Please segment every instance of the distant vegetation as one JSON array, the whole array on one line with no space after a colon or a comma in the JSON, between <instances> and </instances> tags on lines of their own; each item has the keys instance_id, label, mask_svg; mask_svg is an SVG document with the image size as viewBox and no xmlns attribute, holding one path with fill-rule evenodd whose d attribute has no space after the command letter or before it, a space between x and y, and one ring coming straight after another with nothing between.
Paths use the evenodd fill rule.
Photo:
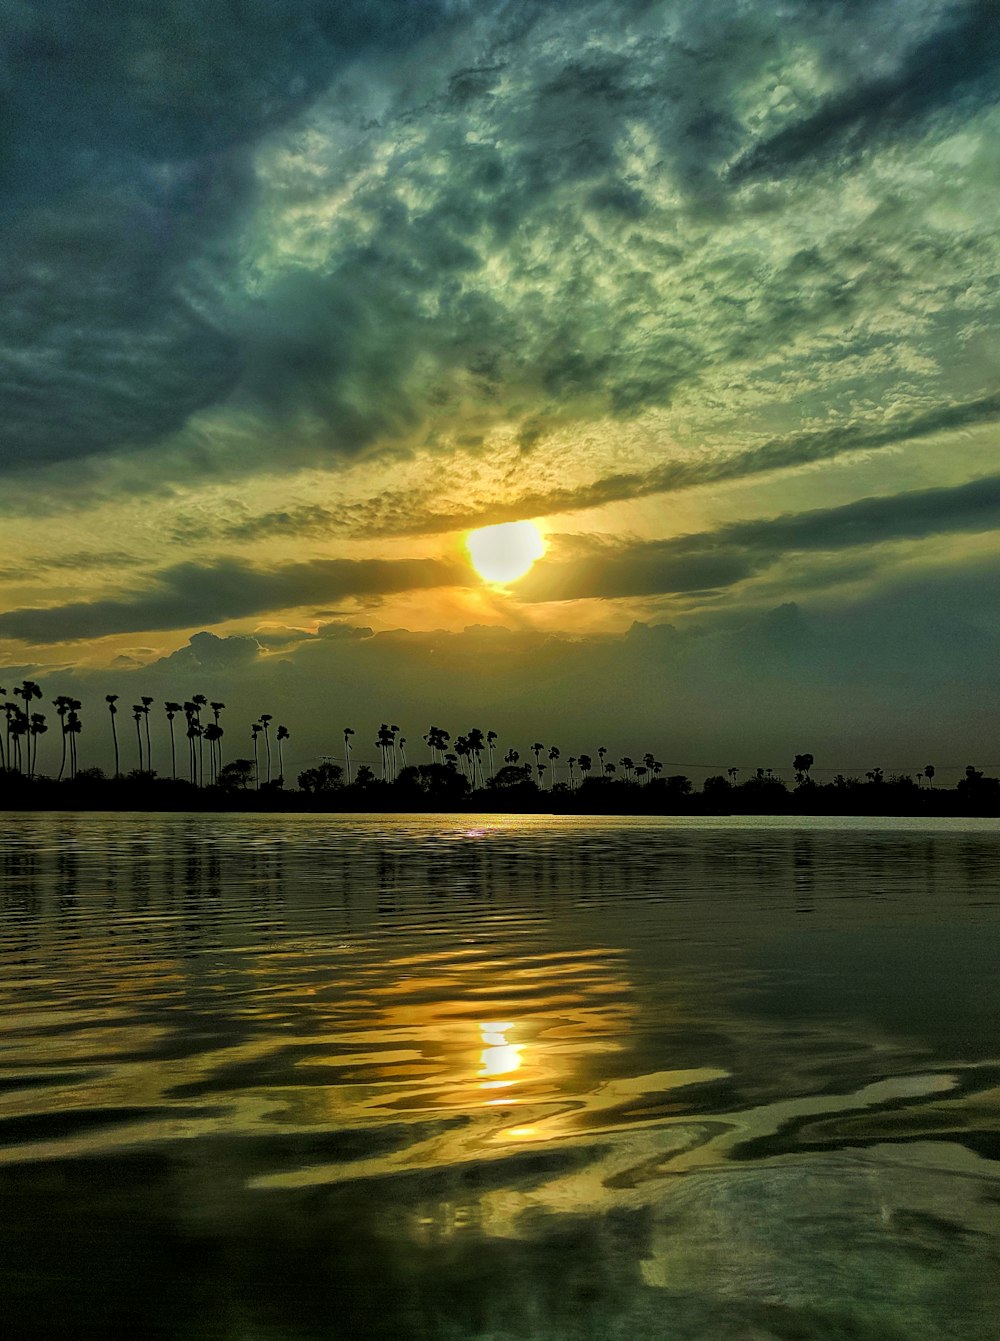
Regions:
<instances>
[{"instance_id":1,"label":"distant vegetation","mask_svg":"<svg viewBox=\"0 0 1000 1341\"><path fill-rule=\"evenodd\" d=\"M186 701L163 701L162 774L155 768L150 716L155 700L147 695L131 706L135 738L120 739L118 695L108 694L88 726L101 726L113 751L115 770L111 776L95 766L80 766L80 738L85 728L82 702L64 694L52 699L58 734L39 760L40 740L50 730L46 714L34 708L43 699L40 685L28 679L10 691L0 686L4 722L0 726L0 801L6 808L223 810L227 809L379 812L437 810L642 814L856 814L893 815L1000 814L1000 781L969 764L955 787L934 786L936 768L930 763L914 774L889 774L876 766L860 777L838 774L825 784L814 780L812 753L794 755L789 781L765 766L747 772L735 767L706 779L698 791L684 773L668 774L652 753L615 760L606 746L565 758L559 747L534 741L524 754L512 746L502 752L497 732L476 727L456 736L434 724L420 737L427 759L415 764L407 759L407 741L396 724L381 723L367 759L355 757L355 730L345 726L337 755L324 756L295 774L297 788L285 782L289 730L263 711L245 734L253 755L224 761L223 703L198 694Z\"/></svg>"}]
</instances>

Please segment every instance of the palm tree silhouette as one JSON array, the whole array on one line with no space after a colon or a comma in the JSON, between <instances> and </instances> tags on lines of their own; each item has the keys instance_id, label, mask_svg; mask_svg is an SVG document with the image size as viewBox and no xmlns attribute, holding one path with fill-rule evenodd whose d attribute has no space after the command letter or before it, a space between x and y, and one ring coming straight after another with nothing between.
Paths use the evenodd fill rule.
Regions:
<instances>
[{"instance_id":1,"label":"palm tree silhouette","mask_svg":"<svg viewBox=\"0 0 1000 1341\"><path fill-rule=\"evenodd\" d=\"M555 763L560 757L560 751L558 747L553 746L548 750L549 772L549 781L550 791L554 784L554 767Z\"/></svg>"},{"instance_id":2,"label":"palm tree silhouette","mask_svg":"<svg viewBox=\"0 0 1000 1341\"><path fill-rule=\"evenodd\" d=\"M214 769L214 776L216 783L222 768L221 741L225 731L221 728L220 717L221 711L225 709L225 703L218 701L212 701L209 705L213 711L214 723L217 730L210 739L210 748L214 753L215 758ZM206 732L206 738L209 738Z\"/></svg>"},{"instance_id":3,"label":"palm tree silhouette","mask_svg":"<svg viewBox=\"0 0 1000 1341\"><path fill-rule=\"evenodd\" d=\"M575 780L574 767L577 762L576 756L569 756L567 761L569 774L569 783L571 791L575 789Z\"/></svg>"},{"instance_id":4,"label":"palm tree silhouette","mask_svg":"<svg viewBox=\"0 0 1000 1341\"><path fill-rule=\"evenodd\" d=\"M588 754L584 753L579 756L579 765L585 781L588 777L592 769L592 757Z\"/></svg>"},{"instance_id":5,"label":"palm tree silhouette","mask_svg":"<svg viewBox=\"0 0 1000 1341\"><path fill-rule=\"evenodd\" d=\"M345 761L348 785L351 785L351 763L350 756L352 748L349 738L355 734L354 730L347 726L343 732L345 751Z\"/></svg>"},{"instance_id":6,"label":"palm tree silhouette","mask_svg":"<svg viewBox=\"0 0 1000 1341\"><path fill-rule=\"evenodd\" d=\"M224 731L216 720L203 727L203 739L209 743L210 751L210 784L214 786L218 783L221 767L221 751L220 742Z\"/></svg>"},{"instance_id":7,"label":"palm tree silhouette","mask_svg":"<svg viewBox=\"0 0 1000 1341\"><path fill-rule=\"evenodd\" d=\"M258 750L258 736L263 728L260 722L258 721L253 723L251 728L254 754L254 761L255 783L256 790L260 789Z\"/></svg>"},{"instance_id":8,"label":"palm tree silhouette","mask_svg":"<svg viewBox=\"0 0 1000 1341\"><path fill-rule=\"evenodd\" d=\"M607 774L607 769L604 763L605 757L608 751L606 747L603 746L599 747L597 752L599 758L602 776Z\"/></svg>"},{"instance_id":9,"label":"palm tree silhouette","mask_svg":"<svg viewBox=\"0 0 1000 1341\"><path fill-rule=\"evenodd\" d=\"M82 731L82 722L78 714L82 707L81 700L70 698L65 728L69 736L70 744L70 773L71 779L75 779L78 766L78 756L76 738Z\"/></svg>"},{"instance_id":10,"label":"palm tree silhouette","mask_svg":"<svg viewBox=\"0 0 1000 1341\"><path fill-rule=\"evenodd\" d=\"M60 721L61 737L61 761L57 781L61 781L65 769L67 737L66 736L65 719L70 703L69 697L64 695L58 695L53 703Z\"/></svg>"},{"instance_id":11,"label":"palm tree silhouette","mask_svg":"<svg viewBox=\"0 0 1000 1341\"><path fill-rule=\"evenodd\" d=\"M116 694L106 694L105 699L108 706L111 722L113 738L115 762L115 777L120 776L120 770L119 751L115 719L117 711L115 704L119 696Z\"/></svg>"},{"instance_id":12,"label":"palm tree silhouette","mask_svg":"<svg viewBox=\"0 0 1000 1341\"><path fill-rule=\"evenodd\" d=\"M264 733L266 756L266 762L267 782L270 783L271 775L271 756L269 738L268 727L273 715L266 713L262 713L259 718L260 723Z\"/></svg>"},{"instance_id":13,"label":"palm tree silhouette","mask_svg":"<svg viewBox=\"0 0 1000 1341\"><path fill-rule=\"evenodd\" d=\"M30 722L29 753L29 779L33 777L37 766L37 737L47 731L46 719L42 713L32 713Z\"/></svg>"},{"instance_id":14,"label":"palm tree silhouette","mask_svg":"<svg viewBox=\"0 0 1000 1341\"><path fill-rule=\"evenodd\" d=\"M927 764L924 768L924 774L928 780L929 786L933 787L933 781L936 771L935 767L931 764Z\"/></svg>"},{"instance_id":15,"label":"palm tree silhouette","mask_svg":"<svg viewBox=\"0 0 1000 1341\"><path fill-rule=\"evenodd\" d=\"M141 704L133 704L132 713L136 726L139 757L139 768L140 774L143 770L143 747L141 729L141 723L143 716L143 708Z\"/></svg>"},{"instance_id":16,"label":"palm tree silhouette","mask_svg":"<svg viewBox=\"0 0 1000 1341\"><path fill-rule=\"evenodd\" d=\"M172 777L176 782L176 758L174 729L173 725L175 714L182 711L182 707L179 703L171 701L165 701L164 706L169 725L171 749L171 761Z\"/></svg>"},{"instance_id":17,"label":"palm tree silhouette","mask_svg":"<svg viewBox=\"0 0 1000 1341\"><path fill-rule=\"evenodd\" d=\"M290 734L285 726L279 724L276 733L279 755L279 785L283 786L284 782L283 741L290 738Z\"/></svg>"},{"instance_id":18,"label":"palm tree silhouette","mask_svg":"<svg viewBox=\"0 0 1000 1341\"><path fill-rule=\"evenodd\" d=\"M498 736L495 731L489 730L486 736L486 740L489 757L491 778L495 777L494 764L494 751Z\"/></svg>"},{"instance_id":19,"label":"palm tree silhouette","mask_svg":"<svg viewBox=\"0 0 1000 1341\"><path fill-rule=\"evenodd\" d=\"M150 707L154 701L152 697L146 696L141 696L140 699L144 721L146 744L146 756L147 770L152 772L150 736L149 729L149 717Z\"/></svg>"},{"instance_id":20,"label":"palm tree silhouette","mask_svg":"<svg viewBox=\"0 0 1000 1341\"><path fill-rule=\"evenodd\" d=\"M207 697L203 694L192 695L192 702L195 712L195 723L197 730L194 737L198 740L197 751L197 757L198 771L195 779L198 785L204 786L203 749L203 732L200 714L203 707L207 706Z\"/></svg>"},{"instance_id":21,"label":"palm tree silhouette","mask_svg":"<svg viewBox=\"0 0 1000 1341\"><path fill-rule=\"evenodd\" d=\"M514 765L518 763L519 759L519 752L513 748L509 748L504 758L505 765Z\"/></svg>"}]
</instances>

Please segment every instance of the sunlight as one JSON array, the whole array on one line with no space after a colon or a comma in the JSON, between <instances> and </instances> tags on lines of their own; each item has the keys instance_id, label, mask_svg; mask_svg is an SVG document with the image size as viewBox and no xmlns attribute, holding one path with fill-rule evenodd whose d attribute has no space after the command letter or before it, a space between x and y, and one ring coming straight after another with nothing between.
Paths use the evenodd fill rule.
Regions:
<instances>
[{"instance_id":1,"label":"sunlight","mask_svg":"<svg viewBox=\"0 0 1000 1341\"><path fill-rule=\"evenodd\" d=\"M507 1034L515 1026L508 1022L496 1023L490 1022L479 1025L481 1041L484 1045L480 1053L480 1070L478 1074L482 1079L482 1088L494 1088L510 1083L496 1078L507 1076L518 1070L522 1063L523 1044L508 1043Z\"/></svg>"},{"instance_id":2,"label":"sunlight","mask_svg":"<svg viewBox=\"0 0 1000 1341\"><path fill-rule=\"evenodd\" d=\"M536 525L528 520L485 527L468 533L466 545L477 573L487 582L502 584L516 580L526 574L537 559L541 558L545 551L544 541Z\"/></svg>"}]
</instances>

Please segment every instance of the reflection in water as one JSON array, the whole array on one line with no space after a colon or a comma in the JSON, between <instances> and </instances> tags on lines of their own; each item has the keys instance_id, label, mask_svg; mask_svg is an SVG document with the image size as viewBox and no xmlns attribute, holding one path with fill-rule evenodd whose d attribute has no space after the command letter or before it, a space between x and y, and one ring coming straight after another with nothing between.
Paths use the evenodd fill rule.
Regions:
<instances>
[{"instance_id":1,"label":"reflection in water","mask_svg":"<svg viewBox=\"0 0 1000 1341\"><path fill-rule=\"evenodd\" d=\"M56 1334L266 1337L920 1337L992 1338L1000 1222L1000 1073L994 1011L1000 927L995 823L704 822L405 817L16 816L0 849L0 1276L17 1336L53 1333L39 1309L59 1309Z\"/></svg>"}]
</instances>

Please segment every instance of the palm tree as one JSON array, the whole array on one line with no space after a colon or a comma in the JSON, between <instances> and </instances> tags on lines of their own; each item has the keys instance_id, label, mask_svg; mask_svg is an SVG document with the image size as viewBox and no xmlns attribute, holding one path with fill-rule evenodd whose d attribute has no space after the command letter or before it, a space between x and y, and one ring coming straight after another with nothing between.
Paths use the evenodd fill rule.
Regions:
<instances>
[{"instance_id":1,"label":"palm tree","mask_svg":"<svg viewBox=\"0 0 1000 1341\"><path fill-rule=\"evenodd\" d=\"M195 712L195 723L197 727L196 737L198 741L197 751L198 771L196 777L196 781L199 785L204 786L203 753L203 733L200 715L201 709L207 705L207 697L203 694L192 695L192 702Z\"/></svg>"},{"instance_id":2,"label":"palm tree","mask_svg":"<svg viewBox=\"0 0 1000 1341\"><path fill-rule=\"evenodd\" d=\"M37 736L48 731L44 714L34 712L31 716L29 747L29 780L34 774L37 762Z\"/></svg>"},{"instance_id":3,"label":"palm tree","mask_svg":"<svg viewBox=\"0 0 1000 1341\"><path fill-rule=\"evenodd\" d=\"M64 695L60 695L52 702L60 721L62 750L60 768L57 781L61 781L65 769L67 738L65 719L71 701L69 697Z\"/></svg>"},{"instance_id":4,"label":"palm tree","mask_svg":"<svg viewBox=\"0 0 1000 1341\"><path fill-rule=\"evenodd\" d=\"M255 786L258 791L260 787L259 774L258 747L258 736L263 728L259 721L252 724L252 736L254 755Z\"/></svg>"},{"instance_id":5,"label":"palm tree","mask_svg":"<svg viewBox=\"0 0 1000 1341\"><path fill-rule=\"evenodd\" d=\"M351 785L351 766L350 755L352 749L349 738L355 734L354 730L347 726L343 732L345 751L345 761L348 785Z\"/></svg>"},{"instance_id":6,"label":"palm tree","mask_svg":"<svg viewBox=\"0 0 1000 1341\"><path fill-rule=\"evenodd\" d=\"M935 767L931 764L929 764L924 766L924 774L927 778L930 787L933 787L933 781L936 771Z\"/></svg>"},{"instance_id":7,"label":"palm tree","mask_svg":"<svg viewBox=\"0 0 1000 1341\"><path fill-rule=\"evenodd\" d=\"M590 755L583 753L579 758L579 764L581 772L585 781L589 776L592 767L592 759Z\"/></svg>"},{"instance_id":8,"label":"palm tree","mask_svg":"<svg viewBox=\"0 0 1000 1341\"><path fill-rule=\"evenodd\" d=\"M514 765L518 763L519 759L519 752L513 748L509 748L504 758L505 765Z\"/></svg>"},{"instance_id":9,"label":"palm tree","mask_svg":"<svg viewBox=\"0 0 1000 1341\"><path fill-rule=\"evenodd\" d=\"M398 744L403 768L407 767L406 755L405 751L406 741L405 737L400 736Z\"/></svg>"},{"instance_id":10,"label":"palm tree","mask_svg":"<svg viewBox=\"0 0 1000 1341\"><path fill-rule=\"evenodd\" d=\"M571 791L575 789L575 780L574 767L577 762L576 756L569 756L567 761L569 774L569 783Z\"/></svg>"},{"instance_id":11,"label":"palm tree","mask_svg":"<svg viewBox=\"0 0 1000 1341\"><path fill-rule=\"evenodd\" d=\"M279 724L277 728L276 737L279 754L279 786L283 786L284 780L283 749L283 741L290 738L290 734L285 726Z\"/></svg>"},{"instance_id":12,"label":"palm tree","mask_svg":"<svg viewBox=\"0 0 1000 1341\"><path fill-rule=\"evenodd\" d=\"M535 757L536 772L540 762L540 755L545 747L542 743L537 741L532 744L530 748Z\"/></svg>"},{"instance_id":13,"label":"palm tree","mask_svg":"<svg viewBox=\"0 0 1000 1341\"><path fill-rule=\"evenodd\" d=\"M489 730L486 735L486 740L489 756L491 778L495 776L494 769L494 750L498 737L497 733L493 730Z\"/></svg>"},{"instance_id":14,"label":"palm tree","mask_svg":"<svg viewBox=\"0 0 1000 1341\"><path fill-rule=\"evenodd\" d=\"M482 766L482 753L485 743L485 737L483 731L476 726L469 731L467 738L468 745L473 765L473 784L475 788L475 774L478 769L479 785L483 786L485 782Z\"/></svg>"},{"instance_id":15,"label":"palm tree","mask_svg":"<svg viewBox=\"0 0 1000 1341\"><path fill-rule=\"evenodd\" d=\"M141 696L140 701L144 718L144 722L146 742L146 755L147 769L152 772L151 757L151 749L149 727L149 717L150 707L154 701L152 697L146 696Z\"/></svg>"},{"instance_id":16,"label":"palm tree","mask_svg":"<svg viewBox=\"0 0 1000 1341\"><path fill-rule=\"evenodd\" d=\"M549 770L549 779L550 791L554 783L554 762L560 758L560 751L558 747L553 746L548 750Z\"/></svg>"},{"instance_id":17,"label":"palm tree","mask_svg":"<svg viewBox=\"0 0 1000 1341\"><path fill-rule=\"evenodd\" d=\"M141 723L143 716L143 708L141 704L133 704L132 713L136 726L139 756L139 768L140 774L143 770L143 747L141 729Z\"/></svg>"},{"instance_id":18,"label":"palm tree","mask_svg":"<svg viewBox=\"0 0 1000 1341\"><path fill-rule=\"evenodd\" d=\"M737 784L739 769L738 767L728 767L727 772L730 785L735 787Z\"/></svg>"},{"instance_id":19,"label":"palm tree","mask_svg":"<svg viewBox=\"0 0 1000 1341\"><path fill-rule=\"evenodd\" d=\"M119 696L116 694L109 694L104 697L108 707L111 720L114 747L115 763L115 778L120 775L119 751L116 728L115 718L117 711L115 704Z\"/></svg>"},{"instance_id":20,"label":"palm tree","mask_svg":"<svg viewBox=\"0 0 1000 1341\"><path fill-rule=\"evenodd\" d=\"M268 727L273 715L266 713L262 713L259 719L264 735L266 754L267 782L270 783L271 775L271 757Z\"/></svg>"},{"instance_id":21,"label":"palm tree","mask_svg":"<svg viewBox=\"0 0 1000 1341\"><path fill-rule=\"evenodd\" d=\"M176 713L182 711L181 704L171 701L165 701L164 705L169 725L171 748L171 757L172 777L176 781L176 763L175 742L173 722Z\"/></svg>"},{"instance_id":22,"label":"palm tree","mask_svg":"<svg viewBox=\"0 0 1000 1341\"><path fill-rule=\"evenodd\" d=\"M625 775L625 780L630 781L635 762L628 756L623 756L619 762L623 768Z\"/></svg>"},{"instance_id":23,"label":"palm tree","mask_svg":"<svg viewBox=\"0 0 1000 1341\"><path fill-rule=\"evenodd\" d=\"M82 701L70 698L65 728L70 738L70 774L72 780L76 778L78 763L76 737L82 732L82 722L78 714L82 707Z\"/></svg>"},{"instance_id":24,"label":"palm tree","mask_svg":"<svg viewBox=\"0 0 1000 1341\"><path fill-rule=\"evenodd\" d=\"M604 763L605 757L607 753L607 748L603 746L600 746L597 751L600 763L602 775L606 774L607 770Z\"/></svg>"},{"instance_id":25,"label":"palm tree","mask_svg":"<svg viewBox=\"0 0 1000 1341\"><path fill-rule=\"evenodd\" d=\"M4 737L0 737L0 771L6 771L7 767L7 754L5 748ZM0 696L5 696L8 692L6 688L0 686ZM9 747L9 733L5 732L7 744ZM6 709L6 703L3 708Z\"/></svg>"},{"instance_id":26,"label":"palm tree","mask_svg":"<svg viewBox=\"0 0 1000 1341\"><path fill-rule=\"evenodd\" d=\"M221 748L219 743L223 734L223 730L217 720L206 725L203 729L203 738L209 743L210 751L210 782L213 786L217 784L221 770Z\"/></svg>"}]
</instances>

